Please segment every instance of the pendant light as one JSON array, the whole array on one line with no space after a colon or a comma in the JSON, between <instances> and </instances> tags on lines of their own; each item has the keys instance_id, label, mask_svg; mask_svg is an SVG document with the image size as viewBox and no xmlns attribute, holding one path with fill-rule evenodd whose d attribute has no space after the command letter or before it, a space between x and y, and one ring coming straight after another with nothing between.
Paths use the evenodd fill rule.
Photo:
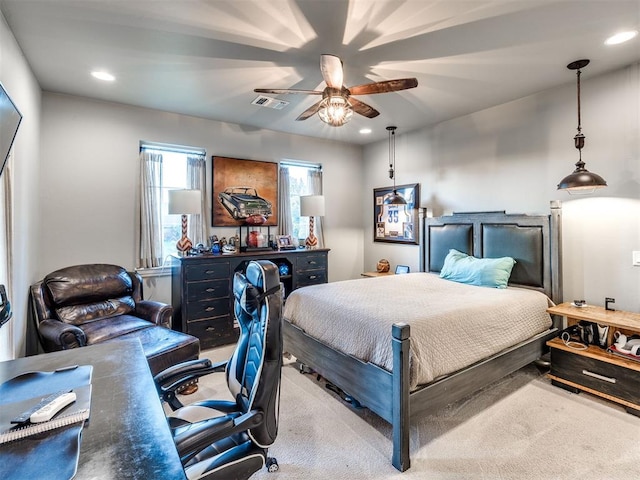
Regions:
<instances>
[{"instance_id":1,"label":"pendant light","mask_svg":"<svg viewBox=\"0 0 640 480\"><path fill-rule=\"evenodd\" d=\"M393 180L393 194L385 198L384 203L386 205L407 205L407 202L402 195L399 194L396 189L395 176L395 134L396 126L387 126L386 128L389 133L389 178Z\"/></svg>"},{"instance_id":2,"label":"pendant light","mask_svg":"<svg viewBox=\"0 0 640 480\"><path fill-rule=\"evenodd\" d=\"M579 161L575 164L576 168L574 172L562 179L558 186L558 190L567 190L569 194L588 194L592 193L597 189L602 188L607 186L606 181L598 175L590 172L586 169L581 157L581 151L584 146L585 138L581 131L580 85L580 81L581 69L589 64L590 60L586 59L582 59L571 63L566 67L571 70L576 70L577 78L577 100L578 122L577 133L574 138L575 146L579 152Z\"/></svg>"}]
</instances>

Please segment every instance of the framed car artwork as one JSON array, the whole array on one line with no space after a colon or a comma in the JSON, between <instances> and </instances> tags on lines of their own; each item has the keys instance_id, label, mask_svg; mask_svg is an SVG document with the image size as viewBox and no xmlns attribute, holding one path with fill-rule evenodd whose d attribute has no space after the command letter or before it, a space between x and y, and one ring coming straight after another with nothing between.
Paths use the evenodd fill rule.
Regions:
<instances>
[{"instance_id":1,"label":"framed car artwork","mask_svg":"<svg viewBox=\"0 0 640 480\"><path fill-rule=\"evenodd\" d=\"M396 185L396 192L405 199L407 205L392 205L384 203L393 193L393 187L374 188L374 242L385 242L411 244L419 244L418 219L419 191L419 184Z\"/></svg>"},{"instance_id":2,"label":"framed car artwork","mask_svg":"<svg viewBox=\"0 0 640 480\"><path fill-rule=\"evenodd\" d=\"M278 192L277 184L278 180L277 163L264 161L247 160L223 157L213 156L212 161L213 174L212 215L212 226L229 226L256 225L273 226L278 224L278 210L277 206Z\"/></svg>"}]
</instances>

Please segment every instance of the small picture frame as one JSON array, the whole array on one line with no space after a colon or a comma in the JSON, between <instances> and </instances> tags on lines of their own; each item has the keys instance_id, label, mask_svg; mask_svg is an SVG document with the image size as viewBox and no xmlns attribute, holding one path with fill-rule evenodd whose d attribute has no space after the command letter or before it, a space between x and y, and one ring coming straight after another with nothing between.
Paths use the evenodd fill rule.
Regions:
<instances>
[{"instance_id":1,"label":"small picture frame","mask_svg":"<svg viewBox=\"0 0 640 480\"><path fill-rule=\"evenodd\" d=\"M395 270L395 274L405 274L410 273L410 267L405 265L397 265Z\"/></svg>"},{"instance_id":2,"label":"small picture frame","mask_svg":"<svg viewBox=\"0 0 640 480\"><path fill-rule=\"evenodd\" d=\"M293 244L292 237L289 235L279 235L277 236L276 237L276 243L279 251L280 250L286 250L295 249L295 245Z\"/></svg>"}]
</instances>

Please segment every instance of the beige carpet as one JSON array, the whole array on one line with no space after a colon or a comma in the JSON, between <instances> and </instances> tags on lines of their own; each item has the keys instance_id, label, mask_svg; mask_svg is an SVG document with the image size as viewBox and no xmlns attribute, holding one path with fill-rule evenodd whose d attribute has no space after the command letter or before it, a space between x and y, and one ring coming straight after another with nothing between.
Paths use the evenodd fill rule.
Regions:
<instances>
[{"instance_id":1,"label":"beige carpet","mask_svg":"<svg viewBox=\"0 0 640 480\"><path fill-rule=\"evenodd\" d=\"M411 468L402 474L391 466L391 427L368 410L356 410L343 402L312 375L302 375L290 361L283 367L279 435L269 453L278 459L280 471L276 473L259 472L252 478L270 480L332 479L577 479L623 479L640 478L640 419L628 414L620 407L585 394L575 395L555 387L531 365L468 398L441 410L411 426ZM205 397L228 398L223 375L214 375L202 380L200 389L190 400ZM203 352L203 356L216 360L225 359L231 350L226 347Z\"/></svg>"}]
</instances>

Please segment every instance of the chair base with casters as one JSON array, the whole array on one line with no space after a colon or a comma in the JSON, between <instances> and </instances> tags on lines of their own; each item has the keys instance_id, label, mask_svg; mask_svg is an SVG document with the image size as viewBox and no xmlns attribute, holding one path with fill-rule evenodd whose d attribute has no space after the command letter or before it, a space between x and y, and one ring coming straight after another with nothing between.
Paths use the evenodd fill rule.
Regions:
<instances>
[{"instance_id":1,"label":"chair base with casters","mask_svg":"<svg viewBox=\"0 0 640 480\"><path fill-rule=\"evenodd\" d=\"M234 313L240 327L240 335L234 352L228 361L214 364L206 358L174 366L157 375L155 379L160 397L173 411L167 416L177 450L189 479L226 480L234 479L243 480L266 466L269 472L278 471L277 459L268 456L268 448L276 439L278 423L280 380L282 361L282 336L281 327L282 293L277 266L270 261L249 261L245 274L237 273L234 278ZM205 375L224 372L233 400L208 399L184 406L175 393Z\"/></svg>"}]
</instances>

